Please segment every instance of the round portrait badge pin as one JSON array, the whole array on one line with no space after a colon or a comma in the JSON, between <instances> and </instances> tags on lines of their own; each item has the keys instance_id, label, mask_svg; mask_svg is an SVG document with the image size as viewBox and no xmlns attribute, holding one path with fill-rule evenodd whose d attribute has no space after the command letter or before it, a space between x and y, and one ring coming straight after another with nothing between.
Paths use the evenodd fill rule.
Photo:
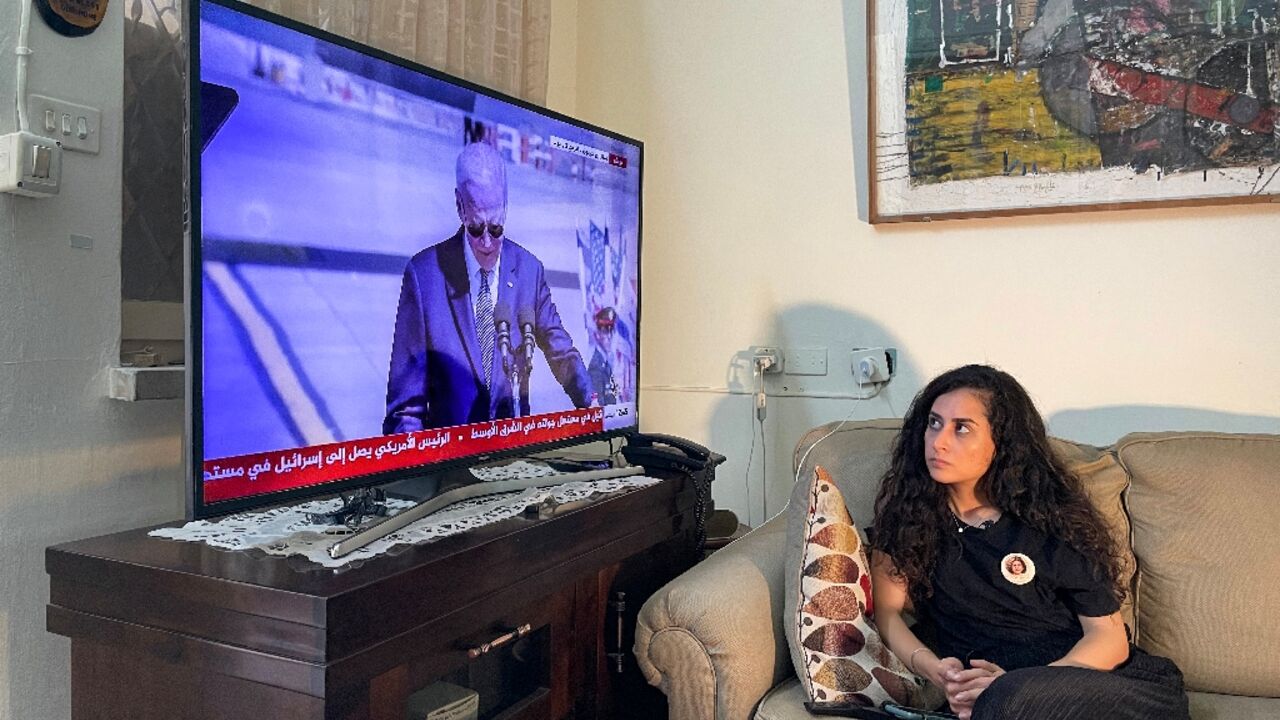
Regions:
<instances>
[{"instance_id":1,"label":"round portrait badge pin","mask_svg":"<svg viewBox=\"0 0 1280 720\"><path fill-rule=\"evenodd\" d=\"M1030 582L1035 576L1035 566L1033 562L1027 555L1020 553L1010 553L1001 560L1001 571L1005 579L1016 585L1023 585Z\"/></svg>"}]
</instances>

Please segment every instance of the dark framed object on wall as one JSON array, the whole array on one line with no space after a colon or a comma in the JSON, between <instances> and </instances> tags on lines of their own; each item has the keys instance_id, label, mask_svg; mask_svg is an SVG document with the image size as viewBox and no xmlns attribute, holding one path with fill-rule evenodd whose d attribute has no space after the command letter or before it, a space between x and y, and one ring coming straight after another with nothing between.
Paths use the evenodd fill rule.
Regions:
<instances>
[{"instance_id":1,"label":"dark framed object on wall","mask_svg":"<svg viewBox=\"0 0 1280 720\"><path fill-rule=\"evenodd\" d=\"M1138 0L975 0L964 2L865 0L865 25L857 28L858 9L846 9L852 90L866 99L854 97L855 126L865 127L866 159L858 165L862 216L873 223L1146 206L1201 205L1276 201L1280 188L1280 144L1276 134L1280 80L1280 18L1274 3L1155 3Z\"/></svg>"}]
</instances>

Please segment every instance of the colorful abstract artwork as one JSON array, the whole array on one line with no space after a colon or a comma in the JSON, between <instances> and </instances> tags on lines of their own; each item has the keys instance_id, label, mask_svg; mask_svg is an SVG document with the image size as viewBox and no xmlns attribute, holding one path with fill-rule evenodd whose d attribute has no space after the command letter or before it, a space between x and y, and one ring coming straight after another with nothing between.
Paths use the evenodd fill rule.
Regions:
<instances>
[{"instance_id":1,"label":"colorful abstract artwork","mask_svg":"<svg viewBox=\"0 0 1280 720\"><path fill-rule=\"evenodd\" d=\"M881 0L872 8L872 143L875 210L880 219L911 219L1160 201L1211 202L1261 200L1280 191L1280 142L1276 127L1280 79L1280 1L1270 0Z\"/></svg>"}]
</instances>

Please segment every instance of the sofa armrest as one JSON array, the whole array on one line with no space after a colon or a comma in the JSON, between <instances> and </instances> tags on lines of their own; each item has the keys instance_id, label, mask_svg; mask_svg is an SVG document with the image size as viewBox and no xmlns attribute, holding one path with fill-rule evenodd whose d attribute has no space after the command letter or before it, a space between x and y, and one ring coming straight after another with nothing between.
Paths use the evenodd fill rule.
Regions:
<instances>
[{"instance_id":1,"label":"sofa armrest","mask_svg":"<svg viewBox=\"0 0 1280 720\"><path fill-rule=\"evenodd\" d=\"M765 693L793 670L782 629L783 563L785 548L786 518L781 514L722 549L657 591L644 605L638 615L634 653L647 680L667 695L670 720L746 720Z\"/></svg>"}]
</instances>

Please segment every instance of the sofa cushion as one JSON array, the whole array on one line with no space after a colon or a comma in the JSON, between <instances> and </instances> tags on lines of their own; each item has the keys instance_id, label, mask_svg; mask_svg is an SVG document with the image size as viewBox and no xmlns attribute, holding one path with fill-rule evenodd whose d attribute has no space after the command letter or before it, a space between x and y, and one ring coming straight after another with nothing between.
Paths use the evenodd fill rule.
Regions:
<instances>
[{"instance_id":1,"label":"sofa cushion","mask_svg":"<svg viewBox=\"0 0 1280 720\"><path fill-rule=\"evenodd\" d=\"M789 513L784 602L784 628L795 667L808 696L816 702L878 706L888 701L914 706L934 706L943 699L941 692L913 673L886 647L868 616L872 614L871 582L864 544L852 522L841 492L824 469L817 467L807 487L808 502L793 507Z\"/></svg>"},{"instance_id":2,"label":"sofa cushion","mask_svg":"<svg viewBox=\"0 0 1280 720\"><path fill-rule=\"evenodd\" d=\"M793 463L797 481L792 490L790 506L807 505L807 481L812 478L814 467L821 466L829 471L844 497L855 527L866 528L871 525L874 514L874 501L881 477L888 468L891 446L901 427L901 419L879 419L865 421L830 423L811 429L797 443Z\"/></svg>"},{"instance_id":3,"label":"sofa cushion","mask_svg":"<svg viewBox=\"0 0 1280 720\"><path fill-rule=\"evenodd\" d=\"M1123 496L1129 485L1129 478L1113 453L1093 446L1050 437L1050 445L1067 466L1079 476L1087 494L1107 525L1116 546L1120 551L1122 566L1122 582L1129 590L1121 605L1121 615L1130 628L1135 628L1134 603L1132 585L1137 566L1132 549L1130 522L1123 503Z\"/></svg>"},{"instance_id":4,"label":"sofa cushion","mask_svg":"<svg viewBox=\"0 0 1280 720\"><path fill-rule=\"evenodd\" d=\"M1193 692L1188 692L1190 716L1192 720L1273 720L1280 717L1280 698L1265 698Z\"/></svg>"},{"instance_id":5,"label":"sofa cushion","mask_svg":"<svg viewBox=\"0 0 1280 720\"><path fill-rule=\"evenodd\" d=\"M804 705L807 699L805 690L797 678L790 678L771 689L761 701L753 716L754 720L814 720L819 717L808 712Z\"/></svg>"},{"instance_id":6,"label":"sofa cushion","mask_svg":"<svg viewBox=\"0 0 1280 720\"><path fill-rule=\"evenodd\" d=\"M1280 593L1276 593L1280 569L1280 436L1180 432L1130 434L1116 443L1117 457L1133 478L1127 502L1133 525L1134 548L1141 570L1136 599L1141 646L1150 652L1172 658L1183 671L1188 689L1205 692L1280 697Z\"/></svg>"},{"instance_id":7,"label":"sofa cushion","mask_svg":"<svg viewBox=\"0 0 1280 720\"><path fill-rule=\"evenodd\" d=\"M798 679L790 678L771 689L761 701L754 715L754 720L814 720L818 717L808 712L803 705L807 699L805 691Z\"/></svg>"}]
</instances>

